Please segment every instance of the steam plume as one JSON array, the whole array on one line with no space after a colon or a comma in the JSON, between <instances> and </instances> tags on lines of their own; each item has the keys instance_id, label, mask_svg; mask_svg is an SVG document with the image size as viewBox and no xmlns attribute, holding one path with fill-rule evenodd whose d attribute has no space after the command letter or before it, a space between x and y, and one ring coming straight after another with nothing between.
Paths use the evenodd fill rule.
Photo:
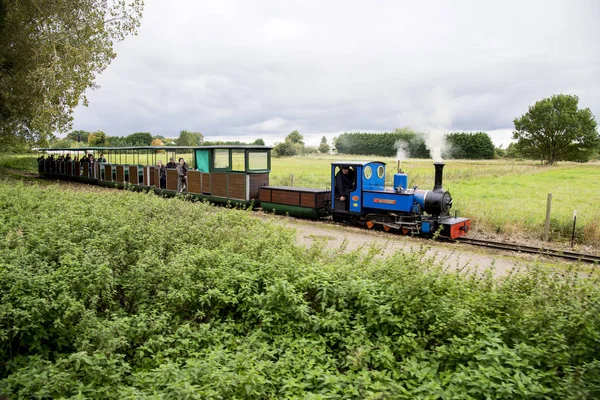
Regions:
<instances>
[{"instance_id":1,"label":"steam plume","mask_svg":"<svg viewBox=\"0 0 600 400\"><path fill-rule=\"evenodd\" d=\"M396 148L397 152L397 153L396 157L397 161L402 161L406 159L410 156L409 149L409 144L405 141L401 140L397 140L394 146Z\"/></svg>"},{"instance_id":2,"label":"steam plume","mask_svg":"<svg viewBox=\"0 0 600 400\"><path fill-rule=\"evenodd\" d=\"M425 143L431 154L434 161L443 161L442 155L445 151L447 146L445 136L449 129L452 123L452 99L444 89L440 87L436 87L425 97L425 108L422 120L424 122L419 128L425 135Z\"/></svg>"}]
</instances>

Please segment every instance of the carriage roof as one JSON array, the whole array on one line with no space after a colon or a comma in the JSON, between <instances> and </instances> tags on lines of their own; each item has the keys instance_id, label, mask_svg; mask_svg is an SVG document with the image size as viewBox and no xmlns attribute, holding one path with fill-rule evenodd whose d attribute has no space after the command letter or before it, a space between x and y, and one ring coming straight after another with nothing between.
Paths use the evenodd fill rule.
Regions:
<instances>
[{"instance_id":1,"label":"carriage roof","mask_svg":"<svg viewBox=\"0 0 600 400\"><path fill-rule=\"evenodd\" d=\"M199 149L219 149L262 150L270 150L274 147L269 146L251 145L213 145L209 146L143 146L109 147L92 147L94 146L79 147L43 148L37 148L33 150L42 151L92 151L96 150L99 151L122 150L177 150L190 149L194 150Z\"/></svg>"}]
</instances>

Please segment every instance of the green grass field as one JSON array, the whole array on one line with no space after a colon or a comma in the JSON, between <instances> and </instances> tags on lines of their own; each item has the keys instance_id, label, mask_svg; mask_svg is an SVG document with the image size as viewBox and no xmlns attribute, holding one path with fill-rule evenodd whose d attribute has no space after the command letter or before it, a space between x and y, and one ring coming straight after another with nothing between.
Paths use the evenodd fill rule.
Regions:
<instances>
[{"instance_id":1,"label":"green grass field","mask_svg":"<svg viewBox=\"0 0 600 400\"><path fill-rule=\"evenodd\" d=\"M460 215L472 218L472 227L476 232L501 234L507 237L540 238L544 228L547 195L552 192L551 237L556 241L570 240L573 212L577 210L577 222L576 233L578 244L600 245L600 184L600 163L579 164L566 162L549 168L530 161L488 160L482 161L448 160L444 172L444 187L451 192L454 199L454 208ZM295 186L330 188L330 165L331 161L371 159L367 157L347 156L303 156L305 157L272 158L272 170L270 181L272 185L291 185L293 173ZM431 160L417 160L411 159L402 163L402 168L409 176L409 185L427 189L433 187L434 171ZM36 172L35 156L0 156L0 166ZM387 185L392 186L393 175L397 170L397 161L389 158L377 158L387 164ZM157 155L166 161L167 154ZM147 159L143 155L141 163ZM149 156L148 161L154 160Z\"/></svg>"}]
</instances>

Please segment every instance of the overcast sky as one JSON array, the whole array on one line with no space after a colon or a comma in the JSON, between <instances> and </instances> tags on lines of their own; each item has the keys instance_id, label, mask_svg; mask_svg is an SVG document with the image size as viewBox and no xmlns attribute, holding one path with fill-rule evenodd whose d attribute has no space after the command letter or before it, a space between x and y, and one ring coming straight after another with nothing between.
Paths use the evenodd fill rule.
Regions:
<instances>
[{"instance_id":1,"label":"overcast sky","mask_svg":"<svg viewBox=\"0 0 600 400\"><path fill-rule=\"evenodd\" d=\"M509 144L514 120L536 101L556 93L577 94L582 107L589 107L600 120L600 0L488 1L249 1L147 0L138 36L130 36L116 46L118 56L98 79L101 88L88 94L90 106L76 109L74 129L101 130L112 136L124 136L140 130L175 138L182 129L202 132L210 140L252 140L261 137L269 144L282 140L291 130L297 130L313 145L324 135L329 138L346 131L387 131L406 126L422 131L488 131L497 145Z\"/></svg>"}]
</instances>

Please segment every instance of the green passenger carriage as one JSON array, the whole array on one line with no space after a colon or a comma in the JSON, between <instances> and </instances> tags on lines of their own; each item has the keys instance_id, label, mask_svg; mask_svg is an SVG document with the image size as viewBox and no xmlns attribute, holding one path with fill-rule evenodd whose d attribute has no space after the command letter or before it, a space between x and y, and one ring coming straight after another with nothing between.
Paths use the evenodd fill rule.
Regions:
<instances>
[{"instance_id":1,"label":"green passenger carriage","mask_svg":"<svg viewBox=\"0 0 600 400\"><path fill-rule=\"evenodd\" d=\"M268 185L271 166L271 147L263 146L203 146L195 147L173 146L147 146L143 147L92 147L70 148L38 148L49 157L39 161L38 165L39 173L48 177L78 181L112 187L128 187L133 189L146 190L153 189L157 194L177 195L177 169L166 169L166 188L160 189L159 170L156 166L158 159L165 165L172 156L177 162L179 157L183 157L190 168L187 174L187 189L186 194L216 203L227 203L247 205L258 199L259 187ZM50 155L57 156L69 154L74 157L91 153L96 161L102 154L107 162L98 162L60 161L49 159Z\"/></svg>"}]
</instances>

